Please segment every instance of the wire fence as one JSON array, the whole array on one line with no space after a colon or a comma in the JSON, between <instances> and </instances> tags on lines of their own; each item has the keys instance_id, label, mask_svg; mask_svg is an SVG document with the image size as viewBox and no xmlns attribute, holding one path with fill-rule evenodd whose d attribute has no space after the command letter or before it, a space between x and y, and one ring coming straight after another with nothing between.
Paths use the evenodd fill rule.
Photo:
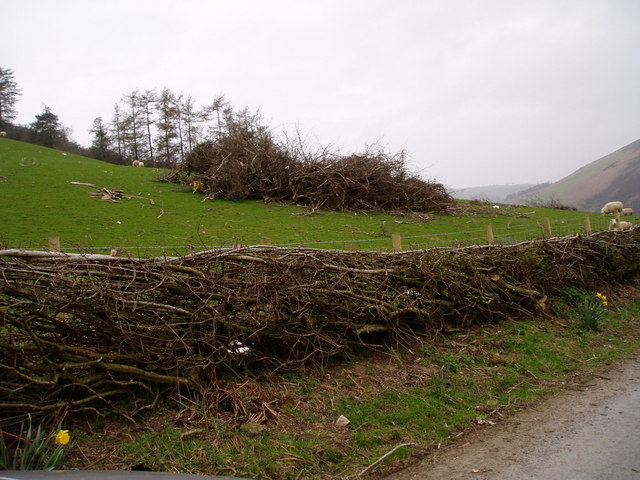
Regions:
<instances>
[{"instance_id":1,"label":"wire fence","mask_svg":"<svg viewBox=\"0 0 640 480\"><path fill-rule=\"evenodd\" d=\"M553 236L557 237L601 231L609 229L610 217L591 217L586 215L583 221L578 219L546 221L518 225L494 226L490 223L481 228L415 235L402 236L396 235L364 239L354 239L319 241L310 241L286 243L273 243L265 237L255 242L254 245L269 245L286 248L313 248L331 250L363 250L378 251L419 250L437 247L449 247L494 244L499 245L510 245L533 239ZM149 246L131 245L109 246L66 246L61 249L59 238L49 239L49 250L57 250L69 253L102 253L114 255L126 255L143 256L147 255L162 256L179 256L204 250L236 248L247 245L231 244L205 245L163 245Z\"/></svg>"}]
</instances>

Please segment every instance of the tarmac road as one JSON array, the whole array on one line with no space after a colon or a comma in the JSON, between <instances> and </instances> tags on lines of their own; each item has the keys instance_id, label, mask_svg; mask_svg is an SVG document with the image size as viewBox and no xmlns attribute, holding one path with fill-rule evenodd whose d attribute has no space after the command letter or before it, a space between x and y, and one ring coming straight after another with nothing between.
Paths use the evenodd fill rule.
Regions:
<instances>
[{"instance_id":1,"label":"tarmac road","mask_svg":"<svg viewBox=\"0 0 640 480\"><path fill-rule=\"evenodd\" d=\"M482 427L448 448L439 451L419 464L386 478L397 480L556 480L640 480L640 357L636 356L613 370L585 379L575 389L543 401L531 408L499 421L497 425Z\"/></svg>"}]
</instances>

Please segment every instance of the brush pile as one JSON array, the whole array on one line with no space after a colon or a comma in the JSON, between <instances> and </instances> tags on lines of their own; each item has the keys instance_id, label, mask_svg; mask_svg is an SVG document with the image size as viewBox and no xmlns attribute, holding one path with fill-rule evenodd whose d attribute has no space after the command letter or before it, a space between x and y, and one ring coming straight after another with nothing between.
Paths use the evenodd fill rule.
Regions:
<instances>
[{"instance_id":1,"label":"brush pile","mask_svg":"<svg viewBox=\"0 0 640 480\"><path fill-rule=\"evenodd\" d=\"M270 247L212 250L178 258L137 259L99 255L70 255L58 252L0 251L0 412L4 415L28 412L51 412L59 410L114 409L126 399L127 416L149 406L152 399L167 390L184 395L219 391L228 373L240 374L267 369L279 371L326 364L329 359L344 357L361 349L387 343L410 345L415 336L507 318L548 312L550 299L563 288L610 292L618 286L635 280L640 272L640 229L623 232L603 232L592 235L530 242L508 247L474 247L392 253L331 251Z\"/></svg>"},{"instance_id":2,"label":"brush pile","mask_svg":"<svg viewBox=\"0 0 640 480\"><path fill-rule=\"evenodd\" d=\"M194 184L210 198L237 199L250 199L288 201L308 206L315 212L319 209L344 210L398 210L447 213L453 208L453 201L443 185L436 182L426 181L406 171L406 152L392 154L379 147L370 147L363 152L347 155L331 152L326 147L315 153L300 141L287 143L278 141L262 123L259 115L250 115L247 111L235 112L229 108L224 116L224 121L215 139L198 145L185 159L179 170L168 176L166 180Z\"/></svg>"},{"instance_id":3,"label":"brush pile","mask_svg":"<svg viewBox=\"0 0 640 480\"><path fill-rule=\"evenodd\" d=\"M196 148L189 156L184 167L190 173L194 174L204 193L210 198L238 199L242 198L287 201L309 206L314 212L320 209L341 210L399 210L429 212L449 212L453 205L451 198L442 184L423 180L406 172L404 154L391 155L381 151L372 151L346 156L328 155L306 161L297 161L280 151L261 145L256 149L243 149L239 151L228 151L226 144L214 143L205 143Z\"/></svg>"},{"instance_id":4,"label":"brush pile","mask_svg":"<svg viewBox=\"0 0 640 480\"><path fill-rule=\"evenodd\" d=\"M125 195L124 191L120 190L103 187L96 191L89 193L92 197L101 199L102 200L109 200L115 202L122 199L127 199L132 197Z\"/></svg>"}]
</instances>

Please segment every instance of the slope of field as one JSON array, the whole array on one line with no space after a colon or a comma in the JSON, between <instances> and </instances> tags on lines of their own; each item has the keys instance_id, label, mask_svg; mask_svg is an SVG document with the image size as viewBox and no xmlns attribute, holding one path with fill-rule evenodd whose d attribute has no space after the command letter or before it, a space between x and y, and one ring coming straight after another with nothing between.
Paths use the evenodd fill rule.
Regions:
<instances>
[{"instance_id":1,"label":"slope of field","mask_svg":"<svg viewBox=\"0 0 640 480\"><path fill-rule=\"evenodd\" d=\"M493 185L467 188L456 190L451 193L454 198L464 200L485 200L498 203L503 202L510 196L517 194L534 186L534 184L518 184L514 185Z\"/></svg>"},{"instance_id":2,"label":"slope of field","mask_svg":"<svg viewBox=\"0 0 640 480\"><path fill-rule=\"evenodd\" d=\"M46 248L48 237L60 237L63 250L107 251L112 248L121 248L132 254L184 253L189 245L198 249L240 243L247 245L259 244L265 236L275 245L349 249L391 249L390 234L402 234L404 249L463 243L486 243L486 224L492 223L497 243L510 243L541 235L543 218L551 218L554 234L563 235L583 231L583 213L525 207L504 206L494 210L490 204L460 203L460 213L454 216L416 215L398 217L376 213L323 211L318 215L305 215L306 209L293 205L247 201L203 201L203 195L193 193L183 186L156 181L161 172L151 169L115 165L38 146L0 138L0 245L13 248ZM101 188L117 189L132 197L114 202L92 197L91 193ZM605 229L609 220L595 215L592 221L594 229ZM71 182L91 183L93 187Z\"/></svg>"},{"instance_id":3,"label":"slope of field","mask_svg":"<svg viewBox=\"0 0 640 480\"><path fill-rule=\"evenodd\" d=\"M577 171L542 190L536 192L535 197L521 197L514 201L524 203L533 199L540 201L555 199L561 203L573 206L581 210L598 212L604 203L615 200L620 200L627 206L640 210L640 140L638 140L577 170Z\"/></svg>"}]
</instances>

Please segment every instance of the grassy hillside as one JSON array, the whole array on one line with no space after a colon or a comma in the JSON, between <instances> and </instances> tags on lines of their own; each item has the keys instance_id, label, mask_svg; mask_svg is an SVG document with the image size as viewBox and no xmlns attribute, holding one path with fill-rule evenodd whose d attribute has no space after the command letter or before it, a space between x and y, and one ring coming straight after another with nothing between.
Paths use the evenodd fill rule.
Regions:
<instances>
[{"instance_id":1,"label":"grassy hillside","mask_svg":"<svg viewBox=\"0 0 640 480\"><path fill-rule=\"evenodd\" d=\"M640 211L640 139L579 169L575 172L544 189L536 192L533 198L542 199L557 199L561 203L573 206L585 211L599 212L600 208L608 201L619 200L628 206ZM520 198L515 201L525 202L527 198Z\"/></svg>"},{"instance_id":2,"label":"grassy hillside","mask_svg":"<svg viewBox=\"0 0 640 480\"><path fill-rule=\"evenodd\" d=\"M60 236L63 250L107 251L112 248L121 248L132 254L184 253L187 246L202 248L240 243L258 245L264 236L277 245L349 249L390 249L390 234L402 234L404 249L463 243L485 243L486 225L492 222L498 243L510 243L541 235L543 218L551 218L554 234L562 235L583 230L584 218L583 213L537 208L504 206L497 210L486 204L460 203L460 214L453 216L422 215L407 217L396 217L378 213L322 212L318 215L306 216L304 208L285 204L266 204L256 201L203 201L203 197L180 186L157 181L158 170L115 165L5 138L0 140L0 245L13 248L46 248L46 238ZM103 187L121 190L132 197L115 202L93 198L90 193ZM593 229L605 229L609 219L592 216ZM94 187L74 184L70 182L92 183Z\"/></svg>"}]
</instances>

